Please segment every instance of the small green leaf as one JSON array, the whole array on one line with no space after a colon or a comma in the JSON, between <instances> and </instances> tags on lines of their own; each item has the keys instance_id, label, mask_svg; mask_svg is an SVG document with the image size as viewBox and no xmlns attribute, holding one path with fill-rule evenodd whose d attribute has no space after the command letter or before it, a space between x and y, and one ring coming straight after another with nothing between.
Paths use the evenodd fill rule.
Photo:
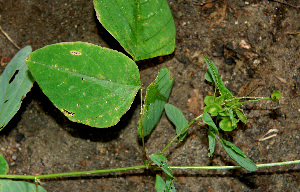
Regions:
<instances>
[{"instance_id":1,"label":"small green leaf","mask_svg":"<svg viewBox=\"0 0 300 192\"><path fill-rule=\"evenodd\" d=\"M208 60L204 55L204 59L206 63L208 68L206 78L208 81L212 80L215 84L219 91L220 91L221 95L225 95L225 98L232 98L233 96L231 92L226 88L218 72L217 68L213 62Z\"/></svg>"},{"instance_id":2,"label":"small green leaf","mask_svg":"<svg viewBox=\"0 0 300 192\"><path fill-rule=\"evenodd\" d=\"M138 1L134 0L94 0L94 6L98 19L106 29L136 61L139 60L150 58L162 55L166 55L172 53L175 48L175 42L176 32L174 20L167 1L163 0Z\"/></svg>"},{"instance_id":3,"label":"small green leaf","mask_svg":"<svg viewBox=\"0 0 300 192\"><path fill-rule=\"evenodd\" d=\"M247 119L242 109L236 109L235 112L240 120L244 123L247 123Z\"/></svg>"},{"instance_id":4,"label":"small green leaf","mask_svg":"<svg viewBox=\"0 0 300 192\"><path fill-rule=\"evenodd\" d=\"M161 177L157 174L156 173L156 178L155 187L157 191L158 192L165 192L167 188L167 186L165 182L162 177Z\"/></svg>"},{"instance_id":5,"label":"small green leaf","mask_svg":"<svg viewBox=\"0 0 300 192\"><path fill-rule=\"evenodd\" d=\"M167 159L164 155L160 154L152 154L150 157L152 161L160 167L166 174L172 178L174 178L174 177L169 166L168 160Z\"/></svg>"},{"instance_id":6,"label":"small green leaf","mask_svg":"<svg viewBox=\"0 0 300 192\"><path fill-rule=\"evenodd\" d=\"M280 100L282 97L281 98L281 93L278 89L277 91L273 92L270 97L271 100L274 101Z\"/></svg>"},{"instance_id":7,"label":"small green leaf","mask_svg":"<svg viewBox=\"0 0 300 192\"><path fill-rule=\"evenodd\" d=\"M237 127L237 124L238 120L234 118L231 121L230 117L222 117L222 119L219 124L220 129L222 129L224 131L231 131Z\"/></svg>"},{"instance_id":8,"label":"small green leaf","mask_svg":"<svg viewBox=\"0 0 300 192\"><path fill-rule=\"evenodd\" d=\"M174 180L174 178L167 175L166 178L167 176L166 180L166 184L167 188L166 191L169 192L176 192L176 191L173 180Z\"/></svg>"},{"instance_id":9,"label":"small green leaf","mask_svg":"<svg viewBox=\"0 0 300 192\"><path fill-rule=\"evenodd\" d=\"M217 116L219 112L223 110L221 106L222 105L216 104L210 104L212 105L208 105L204 107L204 111L207 112L212 116Z\"/></svg>"},{"instance_id":10,"label":"small green leaf","mask_svg":"<svg viewBox=\"0 0 300 192\"><path fill-rule=\"evenodd\" d=\"M157 173L156 177L156 181L155 185L157 192L174 192L176 191L175 188L173 181L173 178L172 178L168 176L167 175L166 183Z\"/></svg>"},{"instance_id":11,"label":"small green leaf","mask_svg":"<svg viewBox=\"0 0 300 192\"><path fill-rule=\"evenodd\" d=\"M9 168L8 164L4 157L0 154L0 174L6 174Z\"/></svg>"},{"instance_id":12,"label":"small green leaf","mask_svg":"<svg viewBox=\"0 0 300 192\"><path fill-rule=\"evenodd\" d=\"M214 133L212 130L209 130L208 135L209 147L209 151L208 156L211 157L214 152L215 146L215 139L216 141Z\"/></svg>"},{"instance_id":13,"label":"small green leaf","mask_svg":"<svg viewBox=\"0 0 300 192\"><path fill-rule=\"evenodd\" d=\"M188 122L181 111L177 108L174 106L170 104L166 104L165 107L165 111L167 115L171 122L175 125L176 129L176 134L179 134L183 128L184 129L188 124ZM184 133L180 135L179 140L182 141L187 134L187 131L184 132Z\"/></svg>"},{"instance_id":14,"label":"small green leaf","mask_svg":"<svg viewBox=\"0 0 300 192\"><path fill-rule=\"evenodd\" d=\"M36 192L36 185L33 183L32 183L21 181L6 180L2 179L1 181L0 179L0 192ZM42 186L38 185L38 192L47 192Z\"/></svg>"},{"instance_id":15,"label":"small green leaf","mask_svg":"<svg viewBox=\"0 0 300 192\"><path fill-rule=\"evenodd\" d=\"M223 147L226 152L231 158L232 159L238 164L242 167L249 171L253 171L257 170L257 167L255 163L248 158L246 156L241 150L231 143L223 139L219 139Z\"/></svg>"},{"instance_id":16,"label":"small green leaf","mask_svg":"<svg viewBox=\"0 0 300 192\"><path fill-rule=\"evenodd\" d=\"M29 71L26 65L26 59L33 49L29 46L27 46L20 50L13 58L8 64L3 72L0 77L0 131L4 128L17 112L21 105L23 99L30 90L33 85L34 80Z\"/></svg>"},{"instance_id":17,"label":"small green leaf","mask_svg":"<svg viewBox=\"0 0 300 192\"><path fill-rule=\"evenodd\" d=\"M115 125L131 106L137 92L140 88L140 79L138 67L133 61L123 54L109 49L86 43L78 42L72 43L62 43L50 45L35 51L29 57L27 64L31 73L32 73L38 84L44 93L56 107L62 111L71 121L77 122L100 128L109 127Z\"/></svg>"},{"instance_id":18,"label":"small green leaf","mask_svg":"<svg viewBox=\"0 0 300 192\"><path fill-rule=\"evenodd\" d=\"M209 125L210 129L214 132L212 133L219 134L218 128L217 127L211 117L206 111L205 113L204 111L203 116L202 118L205 123Z\"/></svg>"},{"instance_id":19,"label":"small green leaf","mask_svg":"<svg viewBox=\"0 0 300 192\"><path fill-rule=\"evenodd\" d=\"M148 86L146 95L144 103L143 115L141 120L139 124L138 131L139 136L142 137L142 132L141 128L143 125L143 135L146 136L150 134L150 133L157 124L161 116L164 109L164 105L165 105L169 97L174 81L174 79L170 77L170 72L167 68L163 67L164 68L161 68L155 81Z\"/></svg>"},{"instance_id":20,"label":"small green leaf","mask_svg":"<svg viewBox=\"0 0 300 192\"><path fill-rule=\"evenodd\" d=\"M214 104L215 102L216 97L214 96L209 96L209 95L204 98L204 103L207 105Z\"/></svg>"}]
</instances>

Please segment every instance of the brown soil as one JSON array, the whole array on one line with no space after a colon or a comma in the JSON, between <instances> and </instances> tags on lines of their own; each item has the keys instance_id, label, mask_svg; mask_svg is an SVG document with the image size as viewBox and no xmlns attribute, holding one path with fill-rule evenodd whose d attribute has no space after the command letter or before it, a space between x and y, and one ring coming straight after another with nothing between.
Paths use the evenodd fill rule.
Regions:
<instances>
[{"instance_id":1,"label":"brown soil","mask_svg":"<svg viewBox=\"0 0 300 192\"><path fill-rule=\"evenodd\" d=\"M154 80L160 68L164 66L170 69L176 80L169 101L183 111L184 115L190 120L203 110L203 99L205 95L213 93L213 87L205 82L204 77L206 67L203 61L202 53L212 59L217 66L226 86L236 95L269 96L274 90L281 90L283 97L279 102L263 101L246 105L244 110L249 120L248 125L240 125L238 129L229 134L221 135L239 147L256 163L265 163L295 160L299 159L300 111L300 45L299 0L283 1L252 0L246 1L222 0L224 1L169 0L169 4L174 16L177 32L176 52L170 56L157 58L140 63L142 83L146 86ZM112 168L139 165L143 162L142 148L137 138L136 132L139 116L139 98L135 101L132 107L116 126L106 129L98 129L70 122L57 110L35 84L18 113L0 135L1 154L8 160L10 167L9 174L43 174ZM0 26L21 48L31 44L34 50L50 44L61 42L81 41L121 50L119 45L101 26L95 17L92 0L62 0L58 1L46 0L0 0ZM175 185L178 191L299 191L299 165L263 168L255 172L248 172L243 170L195 171L173 171L176 176ZM155 172L147 172L140 170L121 173L114 173L85 177L60 178L41 181L41 185L49 191L155 191ZM166 153L171 165L197 166L212 165L234 165L218 143L213 157L208 157L207 131L199 126L193 124L185 141L180 144L173 144ZM161 120L146 142L147 154L158 153L176 133L173 127L164 114ZM12 58L18 50L4 35L0 33L0 57ZM277 136L263 141L257 140L271 129L278 129ZM2 65L0 71L5 70Z\"/></svg>"}]
</instances>

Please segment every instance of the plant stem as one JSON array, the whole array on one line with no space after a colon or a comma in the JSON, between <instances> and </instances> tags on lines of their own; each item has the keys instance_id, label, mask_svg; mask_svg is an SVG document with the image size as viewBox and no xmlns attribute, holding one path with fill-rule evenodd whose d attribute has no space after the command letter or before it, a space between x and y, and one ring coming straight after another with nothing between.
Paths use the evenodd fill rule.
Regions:
<instances>
[{"instance_id":1,"label":"plant stem","mask_svg":"<svg viewBox=\"0 0 300 192\"><path fill-rule=\"evenodd\" d=\"M243 168L240 166L170 166L170 169L208 169L212 170L219 169L221 170L226 169L236 169ZM300 163L300 160L296 160L294 161L280 162L276 163L260 164L256 164L258 168L268 167L279 166L287 165L298 164Z\"/></svg>"},{"instance_id":2,"label":"plant stem","mask_svg":"<svg viewBox=\"0 0 300 192\"><path fill-rule=\"evenodd\" d=\"M203 116L203 114L200 115L192 120L185 128L180 131L180 133L175 136L166 146L160 153L163 154L163 153L176 139L182 134L188 130L188 129L195 121Z\"/></svg>"},{"instance_id":3,"label":"plant stem","mask_svg":"<svg viewBox=\"0 0 300 192\"><path fill-rule=\"evenodd\" d=\"M147 157L146 151L145 144L143 129L143 101L142 90L144 89L140 89L141 97L141 109L140 116L141 130L142 140L143 150L144 158L144 162L146 165Z\"/></svg>"},{"instance_id":4,"label":"plant stem","mask_svg":"<svg viewBox=\"0 0 300 192\"><path fill-rule=\"evenodd\" d=\"M140 166L136 166L128 167L111 169L97 170L87 171L77 172L59 173L55 174L37 175L0 175L0 178L5 179L3 178L10 179L24 179L31 180L44 179L62 177L66 177L84 175L98 174L103 173L118 172L125 171L142 169L146 169L147 167L146 165L138 165ZM170 169L204 169L215 170L234 169L239 169L242 167L238 166L170 166ZM300 164L300 160L296 160L294 161L280 162L276 163L258 164L257 165L258 168L268 167L279 166L296 164ZM155 165L153 166L148 166L148 170L149 169L154 169L159 167Z\"/></svg>"},{"instance_id":5,"label":"plant stem","mask_svg":"<svg viewBox=\"0 0 300 192\"><path fill-rule=\"evenodd\" d=\"M53 178L60 177L64 177L80 175L86 175L104 173L117 172L124 171L141 169L145 169L146 167L146 165L140 165L138 166L129 167L110 169L96 170L88 171L74 172L60 173L54 174L36 175L0 175L0 178L20 179L27 179L31 180L42 179ZM148 166L148 168L155 168L158 166Z\"/></svg>"}]
</instances>

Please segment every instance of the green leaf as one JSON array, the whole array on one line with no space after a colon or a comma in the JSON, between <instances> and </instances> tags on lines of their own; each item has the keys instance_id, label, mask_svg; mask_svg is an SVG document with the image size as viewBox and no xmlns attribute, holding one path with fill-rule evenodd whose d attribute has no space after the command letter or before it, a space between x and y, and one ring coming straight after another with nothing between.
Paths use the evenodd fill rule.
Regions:
<instances>
[{"instance_id":1,"label":"green leaf","mask_svg":"<svg viewBox=\"0 0 300 192\"><path fill-rule=\"evenodd\" d=\"M26 57L30 54L32 50L30 46L26 46L26 47L20 50L9 63L0 77L0 90L1 88L0 95L0 131L4 128L17 112L21 105L22 101L30 90L33 85L33 79L26 65Z\"/></svg>"},{"instance_id":2,"label":"green leaf","mask_svg":"<svg viewBox=\"0 0 300 192\"><path fill-rule=\"evenodd\" d=\"M173 181L173 178L172 178L168 176L167 175L166 183L157 173L156 177L156 181L155 185L157 192L174 192L176 191L175 188Z\"/></svg>"},{"instance_id":3,"label":"green leaf","mask_svg":"<svg viewBox=\"0 0 300 192\"><path fill-rule=\"evenodd\" d=\"M247 123L247 119L242 109L236 109L235 112L240 120L244 123Z\"/></svg>"},{"instance_id":4,"label":"green leaf","mask_svg":"<svg viewBox=\"0 0 300 192\"><path fill-rule=\"evenodd\" d=\"M226 88L218 72L217 68L213 62L208 60L204 55L204 59L207 65L208 69L206 77L207 80L215 83L216 86L219 90L221 95L225 95L225 98L229 98L233 97L232 93Z\"/></svg>"},{"instance_id":5,"label":"green leaf","mask_svg":"<svg viewBox=\"0 0 300 192\"><path fill-rule=\"evenodd\" d=\"M152 154L150 157L152 161L160 167L166 174L172 178L174 178L174 177L169 166L168 160L167 159L164 155L160 154Z\"/></svg>"},{"instance_id":6,"label":"green leaf","mask_svg":"<svg viewBox=\"0 0 300 192\"><path fill-rule=\"evenodd\" d=\"M27 65L43 92L52 102L60 110L72 121L81 123L95 127L101 128L108 127L115 125L121 117L130 107L134 99L137 92L140 88L140 78L138 68L134 62L122 53L87 43L77 42L72 43L60 43L47 46L32 53L27 61Z\"/></svg>"},{"instance_id":7,"label":"green leaf","mask_svg":"<svg viewBox=\"0 0 300 192\"><path fill-rule=\"evenodd\" d=\"M209 95L204 98L204 103L207 105L214 104L215 102L216 97L214 96L209 96Z\"/></svg>"},{"instance_id":8,"label":"green leaf","mask_svg":"<svg viewBox=\"0 0 300 192\"><path fill-rule=\"evenodd\" d=\"M162 177L161 177L157 174L156 173L156 178L155 187L157 191L158 192L165 192L167 188L167 186L165 182Z\"/></svg>"},{"instance_id":9,"label":"green leaf","mask_svg":"<svg viewBox=\"0 0 300 192\"><path fill-rule=\"evenodd\" d=\"M210 129L214 132L212 133L219 134L218 128L217 127L211 117L206 111L205 113L204 111L203 116L202 118L205 123L209 125Z\"/></svg>"},{"instance_id":10,"label":"green leaf","mask_svg":"<svg viewBox=\"0 0 300 192\"><path fill-rule=\"evenodd\" d=\"M242 167L249 171L253 171L257 170L257 167L255 163L248 158L246 156L241 150L231 143L223 139L219 139L224 149L229 156L238 164Z\"/></svg>"},{"instance_id":11,"label":"green leaf","mask_svg":"<svg viewBox=\"0 0 300 192\"><path fill-rule=\"evenodd\" d=\"M101 23L108 31L135 60L141 60L171 53L175 50L175 41L176 33L174 21L170 9L166 0L143 0L139 1L133 0L94 0L94 6L98 19Z\"/></svg>"},{"instance_id":12,"label":"green leaf","mask_svg":"<svg viewBox=\"0 0 300 192\"><path fill-rule=\"evenodd\" d=\"M0 192L36 192L36 185L32 183L22 181L4 180L0 180ZM38 185L38 192L47 192L42 186Z\"/></svg>"},{"instance_id":13,"label":"green leaf","mask_svg":"<svg viewBox=\"0 0 300 192\"><path fill-rule=\"evenodd\" d=\"M216 140L215 138L214 131L210 130L208 132L209 149L209 153L208 156L211 157L214 151L215 147L215 140Z\"/></svg>"},{"instance_id":14,"label":"green leaf","mask_svg":"<svg viewBox=\"0 0 300 192\"><path fill-rule=\"evenodd\" d=\"M281 93L278 89L277 91L273 92L270 97L271 100L274 101L280 100L282 97L281 98Z\"/></svg>"},{"instance_id":15,"label":"green leaf","mask_svg":"<svg viewBox=\"0 0 300 192\"><path fill-rule=\"evenodd\" d=\"M230 117L222 117L222 119L219 123L220 130L221 128L224 131L231 131L237 127L237 122L239 121L235 118L234 117L231 121Z\"/></svg>"},{"instance_id":16,"label":"green leaf","mask_svg":"<svg viewBox=\"0 0 300 192\"><path fill-rule=\"evenodd\" d=\"M204 111L209 113L210 114L212 115L210 116L217 116L219 112L223 110L221 106L222 105L216 104L210 104L212 105L208 105L204 107Z\"/></svg>"},{"instance_id":17,"label":"green leaf","mask_svg":"<svg viewBox=\"0 0 300 192\"><path fill-rule=\"evenodd\" d=\"M176 131L177 135L181 132L181 130L185 128L188 124L188 122L181 111L176 107L170 104L166 104L165 107L165 111L167 115L170 120L175 126L176 127ZM184 132L184 133L180 135L179 140L182 141L187 134L187 131Z\"/></svg>"},{"instance_id":18,"label":"green leaf","mask_svg":"<svg viewBox=\"0 0 300 192\"><path fill-rule=\"evenodd\" d=\"M173 180L174 180L174 178L167 175L166 182L166 187L167 185L166 191L169 192L176 192L176 191Z\"/></svg>"},{"instance_id":19,"label":"green leaf","mask_svg":"<svg viewBox=\"0 0 300 192\"><path fill-rule=\"evenodd\" d=\"M164 109L164 106L168 100L174 81L173 77L171 80L170 76L170 72L167 68L163 67L159 72L157 77L155 81L148 86L146 95L144 103L143 114L142 118L139 124L138 130L138 134L142 137L142 131L141 127L143 127L143 136L146 136L150 134L150 133L157 124L161 116Z\"/></svg>"},{"instance_id":20,"label":"green leaf","mask_svg":"<svg viewBox=\"0 0 300 192\"><path fill-rule=\"evenodd\" d=\"M9 168L8 164L4 157L0 154L0 174L6 174Z\"/></svg>"}]
</instances>

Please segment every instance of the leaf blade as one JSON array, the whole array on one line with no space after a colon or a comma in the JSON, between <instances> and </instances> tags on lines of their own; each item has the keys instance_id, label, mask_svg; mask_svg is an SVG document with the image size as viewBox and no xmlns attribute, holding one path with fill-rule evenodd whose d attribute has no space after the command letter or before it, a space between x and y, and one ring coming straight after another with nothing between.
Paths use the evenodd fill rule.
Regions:
<instances>
[{"instance_id":1,"label":"leaf blade","mask_svg":"<svg viewBox=\"0 0 300 192\"><path fill-rule=\"evenodd\" d=\"M42 90L56 107L62 111L71 121L77 122L100 128L113 126L119 121L121 117L130 107L137 92L140 88L140 78L138 69L135 63L123 54L115 51L87 43L77 42L60 43L47 46L32 53L27 62L29 68Z\"/></svg>"},{"instance_id":2,"label":"leaf blade","mask_svg":"<svg viewBox=\"0 0 300 192\"><path fill-rule=\"evenodd\" d=\"M188 124L188 122L181 111L176 107L170 104L165 104L165 111L167 115L171 122L175 125L176 129L176 134L179 134ZM179 140L182 141L187 134L187 131L186 131L180 135Z\"/></svg>"},{"instance_id":3,"label":"leaf blade","mask_svg":"<svg viewBox=\"0 0 300 192\"><path fill-rule=\"evenodd\" d=\"M146 136L150 134L150 133L154 128L157 124L161 116L164 109L164 105L165 105L169 97L174 82L174 78L171 78L171 76L170 72L167 68L163 67L164 68L161 68L155 81L148 86L144 104L143 114L139 124L138 131L139 136L142 137L142 126L143 128L143 136Z\"/></svg>"},{"instance_id":4,"label":"leaf blade","mask_svg":"<svg viewBox=\"0 0 300 192\"><path fill-rule=\"evenodd\" d=\"M33 86L33 79L26 65L26 61L27 56L31 53L32 49L30 46L26 46L17 53L9 63L0 77L0 85L1 89L0 96L0 130L2 130L16 113L19 109L21 105L23 99Z\"/></svg>"},{"instance_id":5,"label":"leaf blade","mask_svg":"<svg viewBox=\"0 0 300 192\"><path fill-rule=\"evenodd\" d=\"M101 23L132 57L136 60L140 60L155 57L161 55L166 55L172 53L175 48L175 41L176 33L174 21L169 7L167 1L163 0L151 1L140 1L130 0L126 1L118 0L94 0L94 6L98 19Z\"/></svg>"}]
</instances>

